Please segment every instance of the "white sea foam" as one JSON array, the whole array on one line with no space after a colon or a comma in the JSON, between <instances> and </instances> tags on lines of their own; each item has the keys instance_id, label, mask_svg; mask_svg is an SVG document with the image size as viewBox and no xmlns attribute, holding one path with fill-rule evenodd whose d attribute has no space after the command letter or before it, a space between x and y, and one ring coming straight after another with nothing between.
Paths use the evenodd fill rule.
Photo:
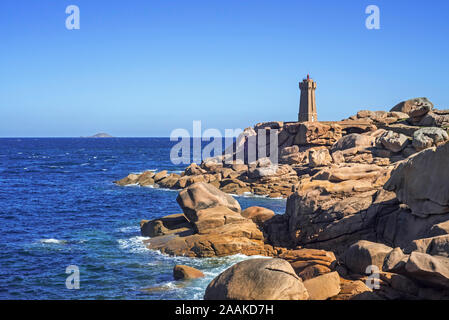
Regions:
<instances>
[{"instance_id":1,"label":"white sea foam","mask_svg":"<svg viewBox=\"0 0 449 320\"><path fill-rule=\"evenodd\" d=\"M120 232L125 233L130 233L139 232L140 230L141 229L137 226L132 225L134 226L123 227L116 229Z\"/></svg>"},{"instance_id":2,"label":"white sea foam","mask_svg":"<svg viewBox=\"0 0 449 320\"><path fill-rule=\"evenodd\" d=\"M60 240L52 238L48 238L50 239L41 239L40 242L46 244L64 244L68 242L65 240Z\"/></svg>"},{"instance_id":3,"label":"white sea foam","mask_svg":"<svg viewBox=\"0 0 449 320\"><path fill-rule=\"evenodd\" d=\"M270 258L263 256L248 256L241 254L235 254L237 255L217 258L199 258L177 257L172 257L173 263L180 264L181 261L184 264L192 266L202 271L206 277L197 279L187 284L187 286L182 288L183 290L187 290L190 299L199 300L203 299L206 287L214 278L236 263L249 259L260 258Z\"/></svg>"},{"instance_id":4,"label":"white sea foam","mask_svg":"<svg viewBox=\"0 0 449 320\"><path fill-rule=\"evenodd\" d=\"M177 283L176 283L172 281L166 283L162 286L165 287L170 290L178 289Z\"/></svg>"},{"instance_id":5,"label":"white sea foam","mask_svg":"<svg viewBox=\"0 0 449 320\"><path fill-rule=\"evenodd\" d=\"M242 195L243 197L254 198L268 198L268 195L260 195L251 193L247 194L249 193Z\"/></svg>"},{"instance_id":6,"label":"white sea foam","mask_svg":"<svg viewBox=\"0 0 449 320\"><path fill-rule=\"evenodd\" d=\"M228 193L232 196L236 197L253 198L268 198L268 195L258 195L248 192L246 192L240 195L231 193Z\"/></svg>"},{"instance_id":7,"label":"white sea foam","mask_svg":"<svg viewBox=\"0 0 449 320\"><path fill-rule=\"evenodd\" d=\"M178 192L183 189L177 189L163 188L153 184L151 185L146 185L141 187L147 188L156 189L164 191L171 191Z\"/></svg>"},{"instance_id":8,"label":"white sea foam","mask_svg":"<svg viewBox=\"0 0 449 320\"><path fill-rule=\"evenodd\" d=\"M121 239L117 240L117 241L119 245L120 249L130 252L134 253L138 253L147 252L148 250L145 246L143 242L145 240L151 239L149 237L137 236L126 239Z\"/></svg>"},{"instance_id":9,"label":"white sea foam","mask_svg":"<svg viewBox=\"0 0 449 320\"><path fill-rule=\"evenodd\" d=\"M148 169L144 170L140 172L131 172L131 174L137 174L135 175L141 174L148 171L156 172L158 170L156 169Z\"/></svg>"},{"instance_id":10,"label":"white sea foam","mask_svg":"<svg viewBox=\"0 0 449 320\"><path fill-rule=\"evenodd\" d=\"M205 290L207 286L214 278L234 264L246 260L256 258L270 258L263 256L248 256L241 254L231 255L233 256L206 258L199 258L180 256L172 256L162 253L158 250L147 250L151 253L148 257L152 260L146 264L153 267L170 268L176 264L182 264L191 266L200 270L204 273L205 277L193 280L183 284L182 287L179 283L170 281L161 284L157 287L168 291L179 290L179 296L187 298L197 300L203 299Z\"/></svg>"},{"instance_id":11,"label":"white sea foam","mask_svg":"<svg viewBox=\"0 0 449 320\"><path fill-rule=\"evenodd\" d=\"M159 261L152 261L154 262L150 262L145 265L152 266L159 266L163 264L163 262Z\"/></svg>"}]
</instances>

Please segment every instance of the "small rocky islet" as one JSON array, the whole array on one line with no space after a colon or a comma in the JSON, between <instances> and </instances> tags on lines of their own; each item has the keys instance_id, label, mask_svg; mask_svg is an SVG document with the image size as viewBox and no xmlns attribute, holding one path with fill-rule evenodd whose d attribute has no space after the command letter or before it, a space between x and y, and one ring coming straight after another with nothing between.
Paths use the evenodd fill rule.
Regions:
<instances>
[{"instance_id":1,"label":"small rocky islet","mask_svg":"<svg viewBox=\"0 0 449 320\"><path fill-rule=\"evenodd\" d=\"M218 257L236 254L259 255L269 257L246 260L231 267L215 278L206 289L204 299L271 300L322 300L326 299L339 300L364 299L374 300L419 299L449 299L449 147L449 110L437 110L427 98L416 98L399 103L389 111L360 111L355 115L339 122L277 122L261 123L245 130L235 143L245 146L250 136L257 136L259 129L278 130L278 164L273 164L267 157L248 163L236 161L229 163L221 156L188 166L182 174L147 171L141 174L132 174L114 183L122 186L132 184L180 189L177 200L183 213L140 222L142 235L150 237L145 243L147 247L167 254L195 257ZM280 215L261 207L242 208L230 194L242 195L246 193L287 199L285 214ZM375 269L378 279L372 287L373 279L368 269ZM182 266L193 274L200 274Z\"/></svg>"}]
</instances>

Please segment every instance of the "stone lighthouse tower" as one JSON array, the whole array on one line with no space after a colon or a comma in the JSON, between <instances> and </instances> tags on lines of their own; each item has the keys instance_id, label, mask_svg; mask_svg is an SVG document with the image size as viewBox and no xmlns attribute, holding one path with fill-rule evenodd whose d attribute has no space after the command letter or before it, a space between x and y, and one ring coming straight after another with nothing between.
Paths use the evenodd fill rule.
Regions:
<instances>
[{"instance_id":1,"label":"stone lighthouse tower","mask_svg":"<svg viewBox=\"0 0 449 320\"><path fill-rule=\"evenodd\" d=\"M315 94L315 90L317 86L315 82L307 75L306 79L299 83L299 87L301 92L300 97L300 101L298 117L298 121L300 122L313 121L317 121L317 115Z\"/></svg>"}]
</instances>

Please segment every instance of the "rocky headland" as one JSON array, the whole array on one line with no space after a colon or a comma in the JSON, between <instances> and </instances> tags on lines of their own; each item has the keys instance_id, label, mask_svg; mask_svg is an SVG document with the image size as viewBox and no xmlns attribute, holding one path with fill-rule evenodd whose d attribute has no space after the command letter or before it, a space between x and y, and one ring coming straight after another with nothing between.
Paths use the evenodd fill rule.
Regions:
<instances>
[{"instance_id":1,"label":"rocky headland","mask_svg":"<svg viewBox=\"0 0 449 320\"><path fill-rule=\"evenodd\" d=\"M267 256L267 259L252 259L236 264L215 278L206 289L205 299L252 299L337 300L362 299L449 299L449 141L449 110L437 110L427 98L417 98L402 102L387 111L360 111L355 115L339 122L276 122L262 123L246 129L235 143L244 147L250 137L258 134L258 129L277 130L279 164L272 164L267 157L250 163L235 161L227 165L221 156L188 166L182 174L148 171L141 174L132 174L115 182L119 185L137 184L143 186L151 185L180 190L177 200L183 213L141 222L142 235L151 237L146 242L147 247L167 254L200 257L226 256L238 253ZM288 198L285 213L277 216L270 210L259 207L242 208L230 194L246 194Z\"/></svg>"}]
</instances>

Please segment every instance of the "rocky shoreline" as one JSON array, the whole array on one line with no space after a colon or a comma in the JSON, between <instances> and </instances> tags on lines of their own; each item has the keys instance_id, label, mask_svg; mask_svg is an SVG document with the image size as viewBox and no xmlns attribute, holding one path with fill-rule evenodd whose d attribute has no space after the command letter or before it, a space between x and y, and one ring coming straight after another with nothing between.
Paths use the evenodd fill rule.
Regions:
<instances>
[{"instance_id":1,"label":"rocky shoreline","mask_svg":"<svg viewBox=\"0 0 449 320\"><path fill-rule=\"evenodd\" d=\"M389 111L360 111L354 116L339 122L263 123L247 129L236 141L244 147L250 137L258 134L258 129L277 130L279 164L272 164L267 157L250 163L235 161L231 164L223 164L223 158L208 159L199 165L192 164L181 174L148 171L141 174L132 174L115 182L119 185L137 184L181 190L177 199L183 213L140 223L142 235L151 237L146 242L147 247L167 254L200 257L224 256L238 253L267 256L271 259L251 259L234 265L212 281L206 290L205 299L292 299L296 300L403 299L449 299L449 135L449 110L437 110L426 97L401 102ZM244 210L230 194L242 195L246 193L287 199L285 214L277 215L265 208L251 207Z\"/></svg>"}]
</instances>

